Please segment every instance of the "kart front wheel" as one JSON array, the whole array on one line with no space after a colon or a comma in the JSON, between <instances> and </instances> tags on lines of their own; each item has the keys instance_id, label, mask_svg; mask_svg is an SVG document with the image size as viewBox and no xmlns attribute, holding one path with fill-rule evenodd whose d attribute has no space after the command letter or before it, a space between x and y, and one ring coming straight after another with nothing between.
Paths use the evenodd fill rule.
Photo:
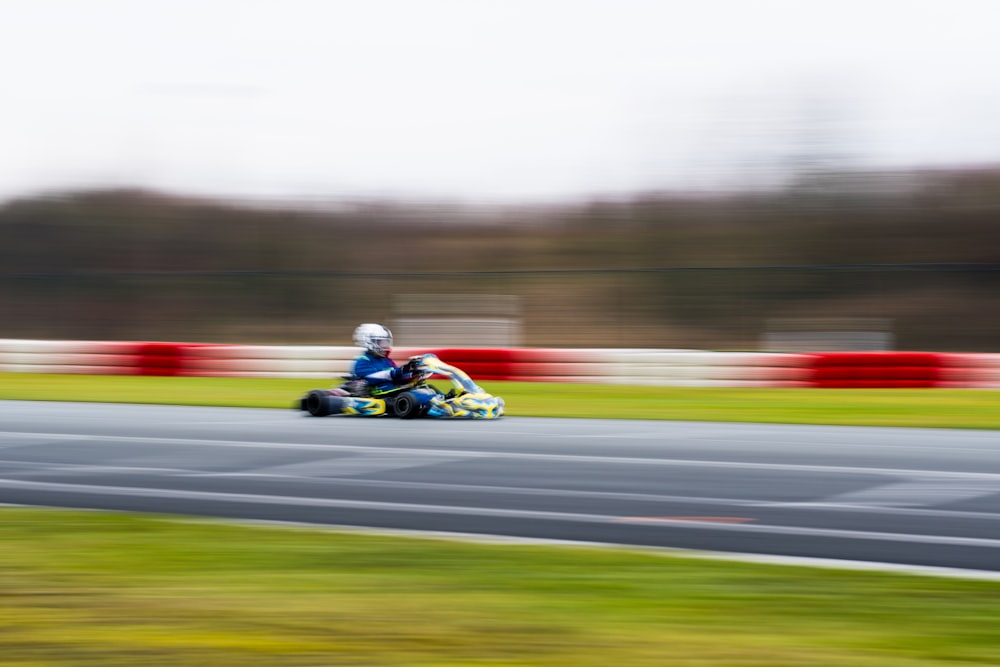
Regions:
<instances>
[{"instance_id":1,"label":"kart front wheel","mask_svg":"<svg viewBox=\"0 0 1000 667\"><path fill-rule=\"evenodd\" d=\"M403 392L394 399L393 411L396 416L402 419L412 419L420 416L423 412L423 406L417 397L412 392Z\"/></svg>"}]
</instances>

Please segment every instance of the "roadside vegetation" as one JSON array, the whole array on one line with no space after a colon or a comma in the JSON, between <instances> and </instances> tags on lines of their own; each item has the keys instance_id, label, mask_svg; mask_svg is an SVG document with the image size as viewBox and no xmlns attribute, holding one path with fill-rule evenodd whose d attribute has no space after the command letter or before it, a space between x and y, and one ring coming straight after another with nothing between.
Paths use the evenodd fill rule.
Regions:
<instances>
[{"instance_id":1,"label":"roadside vegetation","mask_svg":"<svg viewBox=\"0 0 1000 667\"><path fill-rule=\"evenodd\" d=\"M248 526L147 516L8 508L0 509L0 611L2 664L14 667L98 666L242 667L329 666L434 667L481 665L679 667L934 667L1000 664L1000 582L716 561L671 554L585 547L465 543L275 526Z\"/></svg>"},{"instance_id":2,"label":"roadside vegetation","mask_svg":"<svg viewBox=\"0 0 1000 667\"><path fill-rule=\"evenodd\" d=\"M517 318L522 346L755 350L767 332L790 326L821 333L829 328L876 327L900 350L1000 352L1000 311L994 304L1000 285L1000 245L997 241L997 214L1000 209L1000 169L950 171L806 173L786 190L754 193L640 194L628 198L547 205L476 206L445 202L357 201L247 203L209 200L142 191L75 192L16 200L0 205L0 337L74 340L168 340L184 342L347 345L357 323L414 317ZM454 295L469 296L461 313L448 310Z\"/></svg>"}]
</instances>

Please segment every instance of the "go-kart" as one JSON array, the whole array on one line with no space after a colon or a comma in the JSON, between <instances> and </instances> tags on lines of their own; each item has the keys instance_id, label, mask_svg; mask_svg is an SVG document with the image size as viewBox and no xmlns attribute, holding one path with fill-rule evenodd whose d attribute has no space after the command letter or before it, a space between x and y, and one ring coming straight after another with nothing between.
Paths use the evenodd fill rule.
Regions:
<instances>
[{"instance_id":1,"label":"go-kart","mask_svg":"<svg viewBox=\"0 0 1000 667\"><path fill-rule=\"evenodd\" d=\"M363 380L349 376L345 377L345 382L336 388L311 390L298 401L298 408L316 417L335 415L388 416L410 419L422 417L464 419L497 419L505 413L504 399L485 392L463 370L442 361L434 354L425 354L411 358L407 363L415 378L410 384L395 388L389 392L373 394ZM454 386L446 393L442 393L427 381L435 376L449 379Z\"/></svg>"}]
</instances>

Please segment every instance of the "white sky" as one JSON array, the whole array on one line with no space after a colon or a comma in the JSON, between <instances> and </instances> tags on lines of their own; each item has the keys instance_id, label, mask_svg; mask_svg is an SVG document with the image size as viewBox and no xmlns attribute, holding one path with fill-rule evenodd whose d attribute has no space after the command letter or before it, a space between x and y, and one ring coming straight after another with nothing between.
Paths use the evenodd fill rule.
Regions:
<instances>
[{"instance_id":1,"label":"white sky","mask_svg":"<svg viewBox=\"0 0 1000 667\"><path fill-rule=\"evenodd\" d=\"M1000 0L0 0L0 200L44 190L105 186L140 186L193 194L260 197L412 196L482 200L550 199L651 190L734 187L772 182L791 157L805 153L835 153L863 166L966 165L1000 161Z\"/></svg>"}]
</instances>

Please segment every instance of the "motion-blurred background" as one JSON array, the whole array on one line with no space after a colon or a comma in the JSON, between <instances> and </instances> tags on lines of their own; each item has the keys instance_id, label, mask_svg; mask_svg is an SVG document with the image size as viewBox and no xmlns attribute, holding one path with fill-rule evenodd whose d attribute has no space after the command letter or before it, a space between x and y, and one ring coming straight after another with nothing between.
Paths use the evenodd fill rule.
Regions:
<instances>
[{"instance_id":1,"label":"motion-blurred background","mask_svg":"<svg viewBox=\"0 0 1000 667\"><path fill-rule=\"evenodd\" d=\"M1000 62L999 6L989 0L824 2L710 0L706 2L601 1L253 2L10 1L0 3L4 111L0 137L0 338L347 344L357 322L382 321L395 328L399 345L498 345L799 350L853 349L1000 351L1000 80L990 74Z\"/></svg>"}]
</instances>

